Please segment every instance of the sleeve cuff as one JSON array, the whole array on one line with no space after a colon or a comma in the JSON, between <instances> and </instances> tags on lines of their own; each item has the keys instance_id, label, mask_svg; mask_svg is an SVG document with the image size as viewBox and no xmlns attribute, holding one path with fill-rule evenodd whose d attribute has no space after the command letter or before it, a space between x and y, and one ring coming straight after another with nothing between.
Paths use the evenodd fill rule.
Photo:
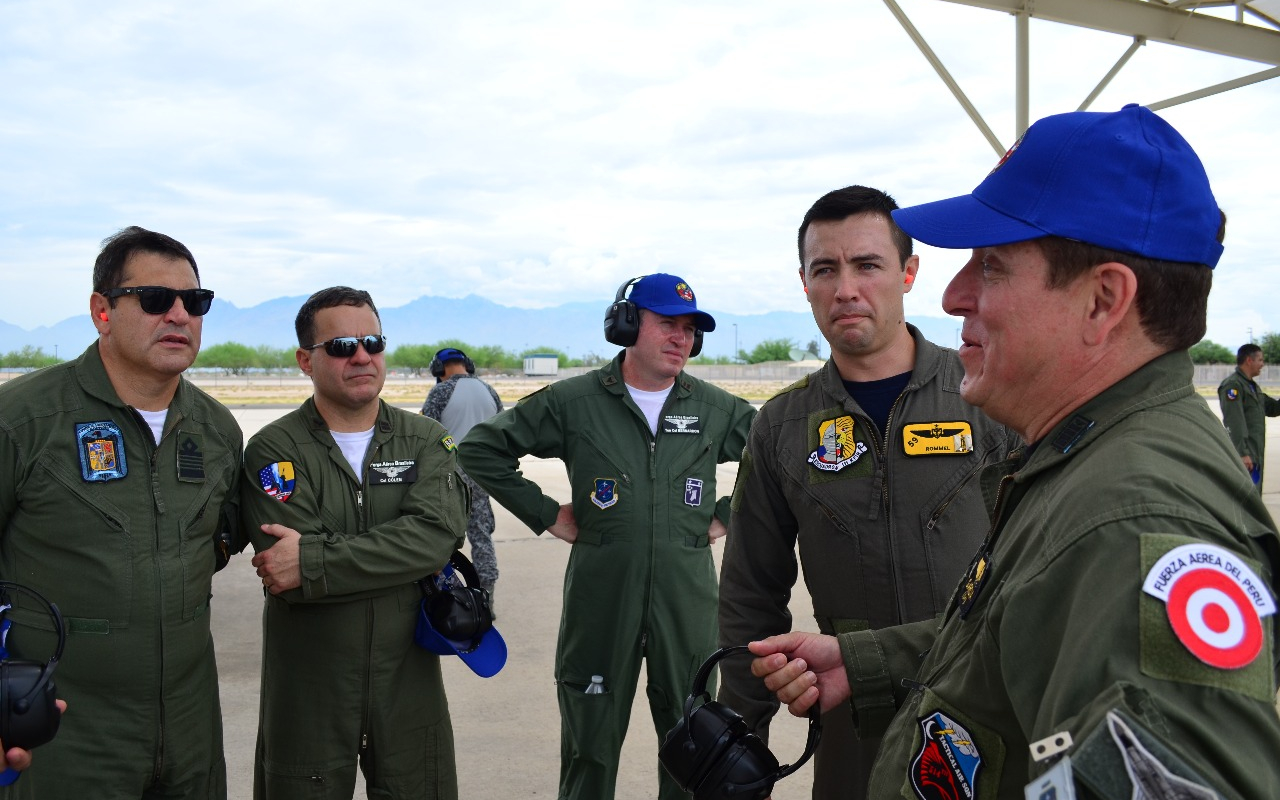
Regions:
<instances>
[{"instance_id":1,"label":"sleeve cuff","mask_svg":"<svg viewBox=\"0 0 1280 800\"><path fill-rule=\"evenodd\" d=\"M865 630L838 635L838 639L850 689L850 699L855 727L862 738L878 737L885 732L896 711L893 689L889 667L883 650L874 630Z\"/></svg>"}]
</instances>

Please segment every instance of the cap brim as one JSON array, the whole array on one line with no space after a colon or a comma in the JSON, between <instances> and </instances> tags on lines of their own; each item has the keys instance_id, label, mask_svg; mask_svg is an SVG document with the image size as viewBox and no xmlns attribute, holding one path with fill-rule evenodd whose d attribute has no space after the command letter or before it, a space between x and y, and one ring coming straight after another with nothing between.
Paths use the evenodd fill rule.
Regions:
<instances>
[{"instance_id":1,"label":"cap brim","mask_svg":"<svg viewBox=\"0 0 1280 800\"><path fill-rule=\"evenodd\" d=\"M950 249L966 249L1007 244L1048 236L1046 231L997 211L972 195L965 195L891 211L893 219L911 238L932 246Z\"/></svg>"},{"instance_id":2,"label":"cap brim","mask_svg":"<svg viewBox=\"0 0 1280 800\"><path fill-rule=\"evenodd\" d=\"M665 316L675 317L689 315L694 317L697 329L706 332L714 331L716 326L714 318L708 313L701 311L690 311L687 305L674 304L663 306L641 306L647 310Z\"/></svg>"},{"instance_id":3,"label":"cap brim","mask_svg":"<svg viewBox=\"0 0 1280 800\"><path fill-rule=\"evenodd\" d=\"M479 676L487 678L497 674L505 665L507 658L507 649L505 641L495 627L491 627L482 637L478 645L469 651L470 641L456 642L445 637L434 629L424 608L420 608L418 621L414 639L416 644L431 652L444 656L457 655Z\"/></svg>"}]
</instances>

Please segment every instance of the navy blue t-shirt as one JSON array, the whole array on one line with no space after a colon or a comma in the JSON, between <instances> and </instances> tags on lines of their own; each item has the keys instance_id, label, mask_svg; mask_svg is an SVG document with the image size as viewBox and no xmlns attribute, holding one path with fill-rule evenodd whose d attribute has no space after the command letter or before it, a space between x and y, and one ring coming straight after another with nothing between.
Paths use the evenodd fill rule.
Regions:
<instances>
[{"instance_id":1,"label":"navy blue t-shirt","mask_svg":"<svg viewBox=\"0 0 1280 800\"><path fill-rule=\"evenodd\" d=\"M882 440L887 434L886 430L891 409L909 382L913 372L909 371L888 378L871 381L842 381L849 394L868 415L876 426Z\"/></svg>"}]
</instances>

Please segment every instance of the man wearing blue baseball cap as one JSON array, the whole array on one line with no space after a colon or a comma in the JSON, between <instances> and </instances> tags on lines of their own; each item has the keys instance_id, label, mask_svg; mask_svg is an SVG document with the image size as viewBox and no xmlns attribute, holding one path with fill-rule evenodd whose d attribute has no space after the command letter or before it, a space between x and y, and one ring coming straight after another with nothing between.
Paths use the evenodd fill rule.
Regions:
<instances>
[{"instance_id":1,"label":"man wearing blue baseball cap","mask_svg":"<svg viewBox=\"0 0 1280 800\"><path fill-rule=\"evenodd\" d=\"M1280 537L1225 433L1194 389L1188 348L1202 338L1212 270L1220 258L1223 220L1198 157L1174 128L1144 107L1128 106L1116 113L1066 113L1038 121L970 195L895 211L893 217L911 236L935 246L972 249L972 256L945 290L944 309L964 318L961 396L1020 433L1027 445L980 476L994 523L941 619L831 637L792 633L753 644L753 671L797 714L850 699L861 732L885 735L870 783L873 797L1280 797L1280 719L1276 713L1276 576L1280 563Z\"/></svg>"},{"instance_id":2,"label":"man wearing blue baseball cap","mask_svg":"<svg viewBox=\"0 0 1280 800\"><path fill-rule=\"evenodd\" d=\"M712 316L698 309L692 288L677 275L653 274L625 282L604 316L605 340L625 348L606 367L555 383L521 400L517 406L473 427L458 450L462 468L535 533L547 532L573 545L566 573L555 673L561 716L560 800L606 800L613 798L619 758L643 661L650 711L659 740L676 724L697 667L716 649L717 578L709 545L727 530L729 497L717 499L716 464L740 458L755 411L747 402L683 372L686 361L701 350L703 334L716 328ZM563 506L519 472L519 457L562 458L567 468L572 496ZM660 771L660 800L688 797L665 771Z\"/></svg>"}]
</instances>

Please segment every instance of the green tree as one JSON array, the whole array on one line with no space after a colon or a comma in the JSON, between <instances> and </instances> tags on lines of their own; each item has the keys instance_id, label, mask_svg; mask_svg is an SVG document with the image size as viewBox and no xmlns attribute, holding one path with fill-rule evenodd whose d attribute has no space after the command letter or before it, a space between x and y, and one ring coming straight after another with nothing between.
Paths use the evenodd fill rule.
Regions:
<instances>
[{"instance_id":1,"label":"green tree","mask_svg":"<svg viewBox=\"0 0 1280 800\"><path fill-rule=\"evenodd\" d=\"M291 348L278 348L267 345L258 345L254 350L254 367L277 371L296 367L295 349Z\"/></svg>"},{"instance_id":2,"label":"green tree","mask_svg":"<svg viewBox=\"0 0 1280 800\"><path fill-rule=\"evenodd\" d=\"M411 370L415 376L420 376L426 373L437 349L428 345L418 344L409 344L396 347L389 354L386 360L389 366Z\"/></svg>"},{"instance_id":3,"label":"green tree","mask_svg":"<svg viewBox=\"0 0 1280 800\"><path fill-rule=\"evenodd\" d=\"M1269 364L1280 364L1280 333L1272 332L1264 333L1258 343L1262 348L1265 361Z\"/></svg>"},{"instance_id":4,"label":"green tree","mask_svg":"<svg viewBox=\"0 0 1280 800\"><path fill-rule=\"evenodd\" d=\"M45 353L42 348L37 348L27 345L20 350L8 352L0 355L0 367L19 368L39 368L59 363L63 359Z\"/></svg>"},{"instance_id":5,"label":"green tree","mask_svg":"<svg viewBox=\"0 0 1280 800\"><path fill-rule=\"evenodd\" d=\"M1189 348L1189 353L1194 363L1199 364L1230 364L1235 362L1235 355L1226 347L1206 339Z\"/></svg>"},{"instance_id":6,"label":"green tree","mask_svg":"<svg viewBox=\"0 0 1280 800\"><path fill-rule=\"evenodd\" d=\"M739 358L747 363L752 364L774 361L791 361L790 352L797 347L794 339L768 339L761 342L749 353L744 350L739 350Z\"/></svg>"},{"instance_id":7,"label":"green tree","mask_svg":"<svg viewBox=\"0 0 1280 800\"><path fill-rule=\"evenodd\" d=\"M200 368L219 368L231 375L242 375L250 368L257 365L258 355L257 351L249 346L234 342L228 342L203 348L197 358L194 365Z\"/></svg>"}]
</instances>

